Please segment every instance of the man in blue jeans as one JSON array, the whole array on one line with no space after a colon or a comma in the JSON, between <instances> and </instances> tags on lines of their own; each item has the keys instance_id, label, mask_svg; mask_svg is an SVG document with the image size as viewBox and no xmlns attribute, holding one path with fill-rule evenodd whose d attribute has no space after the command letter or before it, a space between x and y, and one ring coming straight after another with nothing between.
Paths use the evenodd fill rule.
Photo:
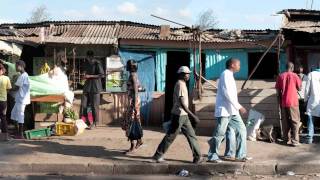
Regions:
<instances>
[{"instance_id":1,"label":"man in blue jeans","mask_svg":"<svg viewBox=\"0 0 320 180\"><path fill-rule=\"evenodd\" d=\"M232 160L230 161L234 160L235 155L236 151L236 140L235 136L236 136L234 129L229 126L228 125L225 137L226 144L225 151L223 159L226 160Z\"/></svg>"},{"instance_id":2,"label":"man in blue jeans","mask_svg":"<svg viewBox=\"0 0 320 180\"><path fill-rule=\"evenodd\" d=\"M314 118L316 117L320 117L320 64L319 64L317 69L316 69L308 74L308 76L305 91L305 97L304 99L306 103L307 101L307 106L306 113L308 117L307 122L308 132L305 143L310 144L312 144L313 140L314 132Z\"/></svg>"},{"instance_id":3,"label":"man in blue jeans","mask_svg":"<svg viewBox=\"0 0 320 180\"><path fill-rule=\"evenodd\" d=\"M236 143L235 161L239 161L244 162L248 160L247 156L246 143L246 128L240 114L246 114L247 110L243 106L239 104L238 100L236 83L233 74L240 70L240 63L239 59L232 58L226 61L226 69L221 75L219 79L217 95L216 99L215 112L215 116L217 119L217 125L214 131L213 136L209 141L210 148L208 154L208 162L220 163L221 161L218 155L219 148L224 137L225 137L226 133L228 127L232 128L235 132L236 138L236 142L228 142L232 143Z\"/></svg>"}]
</instances>

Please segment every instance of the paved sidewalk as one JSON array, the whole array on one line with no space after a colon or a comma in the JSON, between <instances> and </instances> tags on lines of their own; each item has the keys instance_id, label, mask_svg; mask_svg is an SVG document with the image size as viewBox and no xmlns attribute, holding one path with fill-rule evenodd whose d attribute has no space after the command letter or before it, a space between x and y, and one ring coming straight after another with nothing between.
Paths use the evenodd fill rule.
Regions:
<instances>
[{"instance_id":1,"label":"paved sidewalk","mask_svg":"<svg viewBox=\"0 0 320 180\"><path fill-rule=\"evenodd\" d=\"M182 169L186 169L195 174L238 173L249 175L257 174L261 175L284 174L288 171L292 171L298 174L320 173L320 144L304 145L294 148L273 143L273 144L262 142L248 142L248 148L249 156L255 158L251 161L246 163L226 162L220 164L206 163L199 165L195 165L191 163L192 155L185 138L181 134L173 143L165 157L168 163L164 164L152 163L151 158L161 140L164 135L160 129L156 130L144 130L144 144L142 148L130 155L124 154L125 150L129 148L129 143L125 137L121 128L113 127L100 127L86 132L79 136L51 137L47 139L37 140L14 140L7 142L0 142L0 173L23 173L68 174L89 174L87 173L99 174L173 174ZM210 137L201 136L199 139L202 152L206 156L208 150L208 146L207 142Z\"/></svg>"}]
</instances>

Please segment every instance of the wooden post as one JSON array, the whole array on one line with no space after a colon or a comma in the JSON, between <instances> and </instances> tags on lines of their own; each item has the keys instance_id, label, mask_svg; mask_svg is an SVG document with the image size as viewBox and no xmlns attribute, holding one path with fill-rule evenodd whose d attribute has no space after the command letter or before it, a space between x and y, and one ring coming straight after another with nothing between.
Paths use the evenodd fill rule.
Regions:
<instances>
[{"instance_id":1,"label":"wooden post","mask_svg":"<svg viewBox=\"0 0 320 180\"><path fill-rule=\"evenodd\" d=\"M54 48L54 52L53 56L54 66L56 63L56 48Z\"/></svg>"},{"instance_id":2,"label":"wooden post","mask_svg":"<svg viewBox=\"0 0 320 180\"><path fill-rule=\"evenodd\" d=\"M202 89L202 65L201 50L202 52L201 45L201 32L198 33L199 41L199 88L198 86L199 90L198 88L199 92L199 96L201 99Z\"/></svg>"},{"instance_id":3,"label":"wooden post","mask_svg":"<svg viewBox=\"0 0 320 180\"><path fill-rule=\"evenodd\" d=\"M66 63L67 61L67 48L65 46L65 52L64 56ZM63 63L64 63L64 62L63 61ZM62 64L61 63L61 65L62 65Z\"/></svg>"},{"instance_id":4,"label":"wooden post","mask_svg":"<svg viewBox=\"0 0 320 180\"><path fill-rule=\"evenodd\" d=\"M281 48L280 50L281 46L281 39L279 36L278 40L278 44L277 55L278 60L277 58L278 62L277 60L278 64L277 62L277 77L280 73L281 61L280 62L281 58L280 60L280 54L281 50L280 52Z\"/></svg>"},{"instance_id":5,"label":"wooden post","mask_svg":"<svg viewBox=\"0 0 320 180\"><path fill-rule=\"evenodd\" d=\"M73 78L73 90L77 89L76 88L76 82L75 84L76 81L75 67L76 68L75 62L75 58L76 52L75 54L75 49L74 47L72 51L73 53L73 68L72 72Z\"/></svg>"},{"instance_id":6,"label":"wooden post","mask_svg":"<svg viewBox=\"0 0 320 180\"><path fill-rule=\"evenodd\" d=\"M278 109L279 121L280 133L282 139L284 137L282 123L282 117L281 100L281 95L277 93ZM278 62L277 75L277 79L280 73L281 62L280 61L281 43L282 45L281 40L281 35L280 37L281 32L280 32L278 40L278 45L277 54Z\"/></svg>"},{"instance_id":7,"label":"wooden post","mask_svg":"<svg viewBox=\"0 0 320 180\"><path fill-rule=\"evenodd\" d=\"M195 33L193 30L193 54L194 58L193 59L194 63L193 61L194 65L194 84L195 82L194 87L196 88L198 87L197 82L197 77L196 62L196 51L195 40L196 42L195 38L196 40Z\"/></svg>"}]
</instances>

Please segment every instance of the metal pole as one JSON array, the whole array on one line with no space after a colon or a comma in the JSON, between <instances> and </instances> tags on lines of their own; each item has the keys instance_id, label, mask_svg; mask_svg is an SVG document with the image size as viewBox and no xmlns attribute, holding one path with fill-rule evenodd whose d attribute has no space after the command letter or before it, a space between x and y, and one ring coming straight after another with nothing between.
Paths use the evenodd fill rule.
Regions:
<instances>
[{"instance_id":1,"label":"metal pole","mask_svg":"<svg viewBox=\"0 0 320 180\"><path fill-rule=\"evenodd\" d=\"M262 61L263 59L269 51L277 41L280 36L280 34L278 34L276 38L274 40L270 45L268 48L260 58L257 64L248 77L243 84L241 88L242 89L244 89L244 87L247 82L252 76Z\"/></svg>"},{"instance_id":2,"label":"metal pole","mask_svg":"<svg viewBox=\"0 0 320 180\"><path fill-rule=\"evenodd\" d=\"M279 123L281 138L283 138L284 137L282 124L282 116L281 101L281 94L278 94L278 90L277 93L277 97L279 98L277 98L279 117ZM278 60L277 77L279 76L280 72L280 63L281 65L280 58L280 49L282 45L281 41L282 41L280 37L281 37L279 34L278 43L278 48L277 52ZM280 33L281 35L281 32Z\"/></svg>"},{"instance_id":3,"label":"metal pole","mask_svg":"<svg viewBox=\"0 0 320 180\"><path fill-rule=\"evenodd\" d=\"M172 23L182 26L192 29L188 26L177 22L164 18L151 14L152 17L158 18Z\"/></svg>"}]
</instances>

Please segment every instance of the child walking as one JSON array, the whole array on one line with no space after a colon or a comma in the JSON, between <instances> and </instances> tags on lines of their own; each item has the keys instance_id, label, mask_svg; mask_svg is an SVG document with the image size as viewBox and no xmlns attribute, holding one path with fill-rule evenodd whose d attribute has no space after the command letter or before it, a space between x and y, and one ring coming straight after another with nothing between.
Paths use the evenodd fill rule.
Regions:
<instances>
[{"instance_id":1,"label":"child walking","mask_svg":"<svg viewBox=\"0 0 320 180\"><path fill-rule=\"evenodd\" d=\"M6 115L7 107L7 90L12 89L9 77L5 76L6 70L2 63L1 65L0 63L0 113L1 133L1 137L0 139L3 140L7 141L8 139L8 132Z\"/></svg>"},{"instance_id":2,"label":"child walking","mask_svg":"<svg viewBox=\"0 0 320 180\"><path fill-rule=\"evenodd\" d=\"M17 91L15 97L15 104L12 110L11 114L11 118L16 124L16 134L15 138L18 139L23 139L24 115L24 113L26 105L30 104L30 87L29 78L27 72L25 72L25 62L21 60L17 60L19 61L16 61L16 71L21 73L19 74L21 74L18 78L15 84L16 85L13 89Z\"/></svg>"}]
</instances>

